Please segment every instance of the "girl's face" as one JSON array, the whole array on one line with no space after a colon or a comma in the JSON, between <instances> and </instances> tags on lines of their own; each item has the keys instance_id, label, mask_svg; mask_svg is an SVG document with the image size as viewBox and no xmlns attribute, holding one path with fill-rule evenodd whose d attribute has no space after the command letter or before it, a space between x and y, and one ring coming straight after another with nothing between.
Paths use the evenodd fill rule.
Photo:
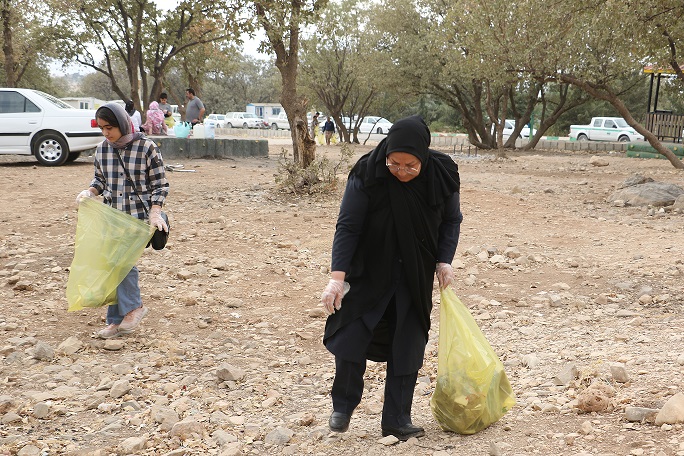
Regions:
<instances>
[{"instance_id":1,"label":"girl's face","mask_svg":"<svg viewBox=\"0 0 684 456\"><path fill-rule=\"evenodd\" d=\"M386 164L391 174L395 176L400 182L409 182L419 175L421 168L421 161L415 156L405 152L393 152L387 155Z\"/></svg>"},{"instance_id":2,"label":"girl's face","mask_svg":"<svg viewBox=\"0 0 684 456\"><path fill-rule=\"evenodd\" d=\"M103 119L97 118L96 120L98 125L104 136L109 142L115 142L122 137L122 133L118 127L111 125Z\"/></svg>"}]
</instances>

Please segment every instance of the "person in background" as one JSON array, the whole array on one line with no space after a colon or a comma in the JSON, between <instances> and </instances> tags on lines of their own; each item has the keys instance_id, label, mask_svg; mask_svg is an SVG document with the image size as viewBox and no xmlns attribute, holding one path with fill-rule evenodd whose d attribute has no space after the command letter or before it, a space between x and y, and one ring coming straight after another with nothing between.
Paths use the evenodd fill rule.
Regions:
<instances>
[{"instance_id":1,"label":"person in background","mask_svg":"<svg viewBox=\"0 0 684 456\"><path fill-rule=\"evenodd\" d=\"M166 92L162 92L159 97L159 109L161 109L164 114L165 122L168 128L173 128L174 124L175 124L175 120L173 116L173 110L172 106L168 102L168 96Z\"/></svg>"},{"instance_id":2,"label":"person in background","mask_svg":"<svg viewBox=\"0 0 684 456\"><path fill-rule=\"evenodd\" d=\"M374 150L360 158L350 172L341 204L332 247L331 278L321 297L321 303L328 312L323 341L326 347L335 357L336 369L331 391L333 410L329 420L330 430L344 433L348 428L352 414L361 400L367 359L387 364L381 426L382 436L392 435L403 441L424 435L424 429L412 424L411 412L414 389L428 339L434 277L436 273L440 288L448 286L453 279L452 262L458 242L462 217L460 209L460 183L457 164L447 155L430 149L430 131L421 117L414 116L398 120Z\"/></svg>"},{"instance_id":3,"label":"person in background","mask_svg":"<svg viewBox=\"0 0 684 456\"><path fill-rule=\"evenodd\" d=\"M147 135L167 135L167 126L164 120L164 114L156 101L150 103L149 109L146 113L146 122L140 127Z\"/></svg>"},{"instance_id":4,"label":"person in background","mask_svg":"<svg viewBox=\"0 0 684 456\"><path fill-rule=\"evenodd\" d=\"M131 119L125 110L118 103L107 103L96 111L96 121L106 139L97 147L94 162L94 176L89 188L80 192L76 199L79 204L83 199L103 195L103 203L142 220L148 217L148 222L157 229L168 232L168 227L161 215L161 210L169 191L169 187L161 155L155 143L142 133L135 130ZM134 266L117 288L117 303L107 306L107 326L96 333L99 338L108 339L133 332L148 312L148 307L144 307L140 295L138 268ZM137 182L129 182L128 177L122 167L124 163L128 174L134 178ZM137 190L138 194L133 191L133 184Z\"/></svg>"},{"instance_id":5,"label":"person in background","mask_svg":"<svg viewBox=\"0 0 684 456\"><path fill-rule=\"evenodd\" d=\"M140 112L136 110L134 104L132 100L128 100L125 104L125 109L131 119L133 123L134 128L134 132L141 132L141 127L142 121Z\"/></svg>"},{"instance_id":6,"label":"person in background","mask_svg":"<svg viewBox=\"0 0 684 456\"><path fill-rule=\"evenodd\" d=\"M310 129L311 139L315 139L316 136L319 123L318 118L320 114L319 112L316 112L312 118Z\"/></svg>"},{"instance_id":7,"label":"person in background","mask_svg":"<svg viewBox=\"0 0 684 456\"><path fill-rule=\"evenodd\" d=\"M330 116L327 116L327 119L323 127L323 131L325 136L326 145L330 145L331 143L331 139L335 131L335 125Z\"/></svg>"},{"instance_id":8,"label":"person in background","mask_svg":"<svg viewBox=\"0 0 684 456\"><path fill-rule=\"evenodd\" d=\"M201 123L205 113L205 108L201 100L197 97L196 97L194 89L188 88L186 91L186 98L189 100L186 106L186 110L185 117L186 121L191 123L193 126L198 123Z\"/></svg>"}]
</instances>

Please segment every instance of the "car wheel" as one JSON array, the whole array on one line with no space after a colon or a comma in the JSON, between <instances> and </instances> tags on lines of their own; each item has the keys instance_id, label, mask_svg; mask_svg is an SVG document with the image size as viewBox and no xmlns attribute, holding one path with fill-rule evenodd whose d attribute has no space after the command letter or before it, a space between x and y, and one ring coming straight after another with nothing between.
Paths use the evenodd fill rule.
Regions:
<instances>
[{"instance_id":1,"label":"car wheel","mask_svg":"<svg viewBox=\"0 0 684 456\"><path fill-rule=\"evenodd\" d=\"M69 156L69 151L67 143L61 136L51 133L50 133L39 136L35 141L33 147L33 152L38 162L45 166L59 166L66 162Z\"/></svg>"},{"instance_id":2,"label":"car wheel","mask_svg":"<svg viewBox=\"0 0 684 456\"><path fill-rule=\"evenodd\" d=\"M621 135L618 139L619 142L630 142L630 138L628 136L624 135L622 137Z\"/></svg>"},{"instance_id":3,"label":"car wheel","mask_svg":"<svg viewBox=\"0 0 684 456\"><path fill-rule=\"evenodd\" d=\"M577 138L578 141L587 141L588 139L588 137L584 134L579 134Z\"/></svg>"},{"instance_id":4,"label":"car wheel","mask_svg":"<svg viewBox=\"0 0 684 456\"><path fill-rule=\"evenodd\" d=\"M379 134L383 134L383 132L382 128L377 128L377 129L376 133Z\"/></svg>"},{"instance_id":5,"label":"car wheel","mask_svg":"<svg viewBox=\"0 0 684 456\"><path fill-rule=\"evenodd\" d=\"M79 152L73 152L69 153L66 162L72 162L79 158L81 154L80 150Z\"/></svg>"},{"instance_id":6,"label":"car wheel","mask_svg":"<svg viewBox=\"0 0 684 456\"><path fill-rule=\"evenodd\" d=\"M272 131L273 130L277 130L278 128L277 124L273 123L271 126Z\"/></svg>"},{"instance_id":7,"label":"car wheel","mask_svg":"<svg viewBox=\"0 0 684 456\"><path fill-rule=\"evenodd\" d=\"M227 128L232 128L232 123L228 122L230 123L227 123Z\"/></svg>"},{"instance_id":8,"label":"car wheel","mask_svg":"<svg viewBox=\"0 0 684 456\"><path fill-rule=\"evenodd\" d=\"M244 128L242 129L246 129L248 128L248 124L246 123L247 122L243 123L242 127Z\"/></svg>"}]
</instances>

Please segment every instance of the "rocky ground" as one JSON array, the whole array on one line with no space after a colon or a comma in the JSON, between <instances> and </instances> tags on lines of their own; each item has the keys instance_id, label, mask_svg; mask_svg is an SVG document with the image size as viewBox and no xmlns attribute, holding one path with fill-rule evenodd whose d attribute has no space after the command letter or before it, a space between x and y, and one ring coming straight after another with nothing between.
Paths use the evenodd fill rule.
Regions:
<instances>
[{"instance_id":1,"label":"rocky ground","mask_svg":"<svg viewBox=\"0 0 684 456\"><path fill-rule=\"evenodd\" d=\"M478 434L467 436L441 431L428 407L436 376L440 297L436 291L431 338L414 399L414 423L425 426L426 437L400 443L380 439L384 365L369 363L365 396L346 434L328 433L333 359L320 343L325 320L317 303L327 281L331 244L340 195L295 198L275 192L280 145L272 145L269 159L197 160L183 162L185 172L169 172L171 192L167 205L173 228L167 250L145 252L139 264L144 302L152 310L136 333L106 342L91 335L103 325L104 308L67 313L65 294L77 217L74 199L93 174L88 156L60 168L39 167L29 158L0 156L0 455L234 455L238 454L385 455L684 455L684 433L677 410L663 424L654 417L682 388L684 357L682 298L683 213L669 208L621 207L606 198L634 173L684 187L684 176L664 160L638 160L610 154L593 161L589 154L510 153L508 160L487 156L454 156L461 170L463 227L455 261L457 280L454 287L502 359L518 402L500 421ZM340 147L319 147L318 154L337 158ZM356 157L370 148L357 147Z\"/></svg>"}]
</instances>

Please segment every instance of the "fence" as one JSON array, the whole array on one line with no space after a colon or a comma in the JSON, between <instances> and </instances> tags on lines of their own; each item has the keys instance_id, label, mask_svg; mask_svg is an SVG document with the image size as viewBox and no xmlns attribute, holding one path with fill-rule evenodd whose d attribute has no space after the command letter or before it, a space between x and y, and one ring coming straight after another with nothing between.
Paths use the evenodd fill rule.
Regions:
<instances>
[{"instance_id":1,"label":"fence","mask_svg":"<svg viewBox=\"0 0 684 456\"><path fill-rule=\"evenodd\" d=\"M684 129L684 115L679 115L666 112L652 112L647 114L646 123L646 128L654 134L660 140L670 140L681 143Z\"/></svg>"}]
</instances>

